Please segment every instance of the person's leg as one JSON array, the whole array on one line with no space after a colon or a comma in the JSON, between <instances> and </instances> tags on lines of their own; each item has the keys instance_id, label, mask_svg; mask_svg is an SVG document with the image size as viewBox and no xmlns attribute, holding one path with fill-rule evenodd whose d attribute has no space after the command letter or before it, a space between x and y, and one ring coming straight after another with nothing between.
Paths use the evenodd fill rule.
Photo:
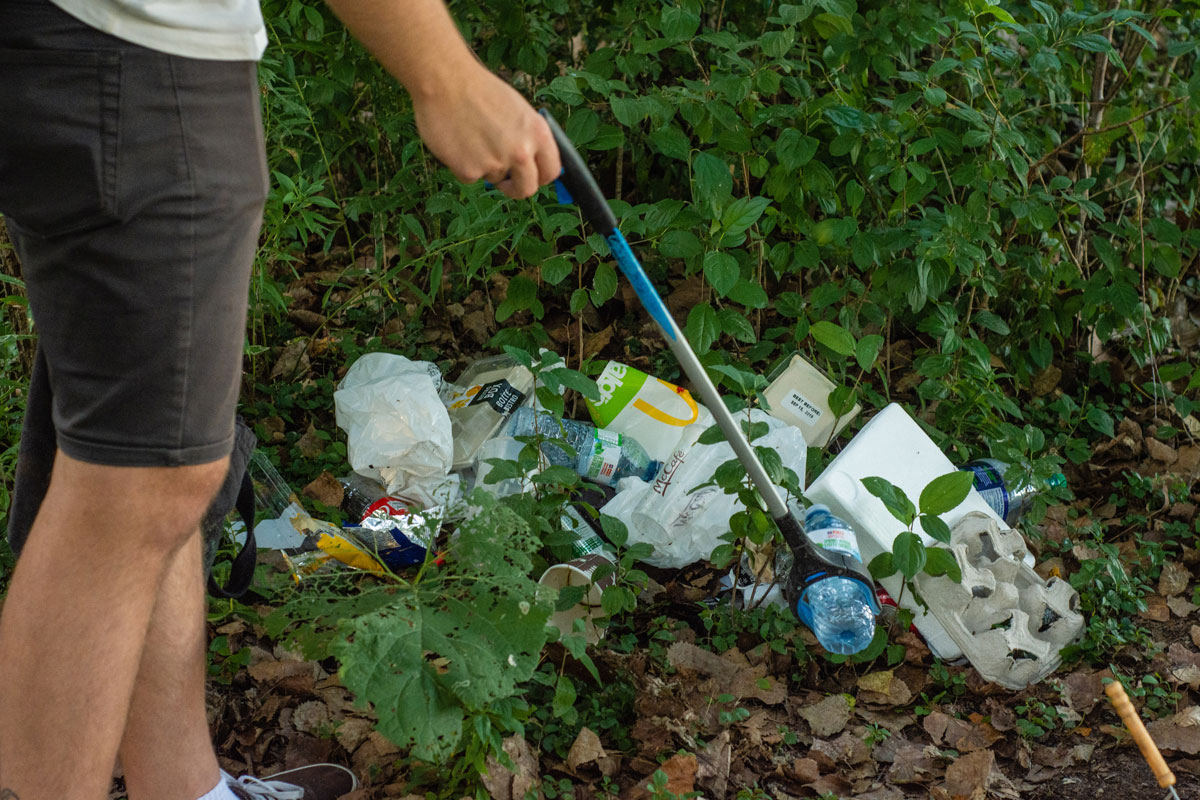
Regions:
<instances>
[{"instance_id":1,"label":"person's leg","mask_svg":"<svg viewBox=\"0 0 1200 800\"><path fill-rule=\"evenodd\" d=\"M22 800L96 800L106 795L128 713L156 597L181 547L193 539L200 517L225 474L225 460L189 467L105 467L82 462L58 452L48 490L16 568L0 622L0 790ZM175 736L175 725L160 734Z\"/></svg>"},{"instance_id":2,"label":"person's leg","mask_svg":"<svg viewBox=\"0 0 1200 800\"><path fill-rule=\"evenodd\" d=\"M214 787L220 773L210 738L205 705L205 598L201 558L201 537L198 532L174 556L162 581L148 630L119 753L124 773L125 787L130 800L194 800Z\"/></svg>"}]
</instances>

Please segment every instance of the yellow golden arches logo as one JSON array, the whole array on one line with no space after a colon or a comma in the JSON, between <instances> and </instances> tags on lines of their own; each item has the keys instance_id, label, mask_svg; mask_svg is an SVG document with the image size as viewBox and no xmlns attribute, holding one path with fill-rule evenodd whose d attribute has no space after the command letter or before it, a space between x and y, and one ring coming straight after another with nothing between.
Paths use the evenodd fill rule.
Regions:
<instances>
[{"instance_id":1,"label":"yellow golden arches logo","mask_svg":"<svg viewBox=\"0 0 1200 800\"><path fill-rule=\"evenodd\" d=\"M690 418L685 419L672 416L641 398L635 400L633 407L653 419L667 425L683 427L692 424L697 420L699 415L698 406L687 390L673 385L661 379L656 378L663 386L676 393L684 400L691 412Z\"/></svg>"}]
</instances>

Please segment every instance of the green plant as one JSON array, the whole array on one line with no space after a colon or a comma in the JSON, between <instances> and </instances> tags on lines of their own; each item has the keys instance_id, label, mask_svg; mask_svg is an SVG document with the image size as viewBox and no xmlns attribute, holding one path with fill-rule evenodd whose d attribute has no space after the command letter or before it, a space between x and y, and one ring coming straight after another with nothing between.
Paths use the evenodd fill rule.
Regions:
<instances>
[{"instance_id":1,"label":"green plant","mask_svg":"<svg viewBox=\"0 0 1200 800\"><path fill-rule=\"evenodd\" d=\"M972 484L972 476L969 472L957 471L934 478L922 491L916 507L902 490L880 477L863 478L862 482L869 492L880 499L891 514L907 528L893 539L891 552L884 551L872 559L868 566L873 578L880 580L898 572L903 576L898 603L901 599L905 588L910 587L920 605L926 605L912 582L920 572L933 577L944 576L957 583L961 581L961 570L948 548L928 547L913 530L914 523L919 521L925 533L938 542L949 544L951 531L939 515L947 513L965 500Z\"/></svg>"},{"instance_id":2,"label":"green plant","mask_svg":"<svg viewBox=\"0 0 1200 800\"><path fill-rule=\"evenodd\" d=\"M1055 707L1031 696L1023 702L1016 705L1014 709L1019 716L1015 719L1016 730L1022 737L1036 739L1054 731L1059 725L1060 717Z\"/></svg>"},{"instance_id":3,"label":"green plant","mask_svg":"<svg viewBox=\"0 0 1200 800\"><path fill-rule=\"evenodd\" d=\"M872 747L885 741L892 735L892 731L882 725L874 723L868 723L866 726L866 732L864 736L864 741L868 747Z\"/></svg>"}]
</instances>

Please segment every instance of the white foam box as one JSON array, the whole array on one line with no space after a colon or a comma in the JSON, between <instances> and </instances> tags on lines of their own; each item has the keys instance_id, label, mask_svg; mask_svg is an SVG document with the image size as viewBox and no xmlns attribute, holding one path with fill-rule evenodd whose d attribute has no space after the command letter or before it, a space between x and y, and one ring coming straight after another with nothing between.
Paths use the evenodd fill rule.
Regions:
<instances>
[{"instance_id":1,"label":"white foam box","mask_svg":"<svg viewBox=\"0 0 1200 800\"><path fill-rule=\"evenodd\" d=\"M894 403L887 406L868 422L806 490L805 495L815 503L823 503L855 528L863 561L868 564L880 552L890 552L894 538L905 529L880 500L868 492L860 479L875 476L882 477L904 491L916 506L922 489L933 479L956 470L955 466L902 407ZM901 577L898 573L879 582L901 606L914 612L914 623L936 657L949 661L963 657L963 652L936 618L919 607L908 590L900 597ZM1002 528L1007 526L973 487L966 501L940 517L951 529L969 512L983 513L996 520ZM925 535L918 522L914 529L928 546L936 541Z\"/></svg>"}]
</instances>

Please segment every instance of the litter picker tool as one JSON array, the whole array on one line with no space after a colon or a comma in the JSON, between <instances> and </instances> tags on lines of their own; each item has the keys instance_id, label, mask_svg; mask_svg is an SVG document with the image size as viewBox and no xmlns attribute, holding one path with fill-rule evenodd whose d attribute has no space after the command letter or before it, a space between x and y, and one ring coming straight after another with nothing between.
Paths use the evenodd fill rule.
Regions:
<instances>
[{"instance_id":1,"label":"litter picker tool","mask_svg":"<svg viewBox=\"0 0 1200 800\"><path fill-rule=\"evenodd\" d=\"M717 390L618 227L618 222L585 162L552 116L544 109L540 112L546 118L559 149L563 171L556 183L560 203L578 205L588 223L603 236L621 271L630 282L643 306L657 324L669 347L722 431L764 502L794 556L793 574L798 596L811 584L826 577L843 576L862 582L874 597L873 583L865 565L840 553L813 546L785 502L739 426L723 402Z\"/></svg>"},{"instance_id":2,"label":"litter picker tool","mask_svg":"<svg viewBox=\"0 0 1200 800\"><path fill-rule=\"evenodd\" d=\"M1105 687L1105 692L1125 726L1129 731L1147 763L1150 767L1160 787L1168 789L1170 797L1174 800L1181 800L1174 787L1177 778L1171 771L1133 706L1120 681L1115 679Z\"/></svg>"}]
</instances>

